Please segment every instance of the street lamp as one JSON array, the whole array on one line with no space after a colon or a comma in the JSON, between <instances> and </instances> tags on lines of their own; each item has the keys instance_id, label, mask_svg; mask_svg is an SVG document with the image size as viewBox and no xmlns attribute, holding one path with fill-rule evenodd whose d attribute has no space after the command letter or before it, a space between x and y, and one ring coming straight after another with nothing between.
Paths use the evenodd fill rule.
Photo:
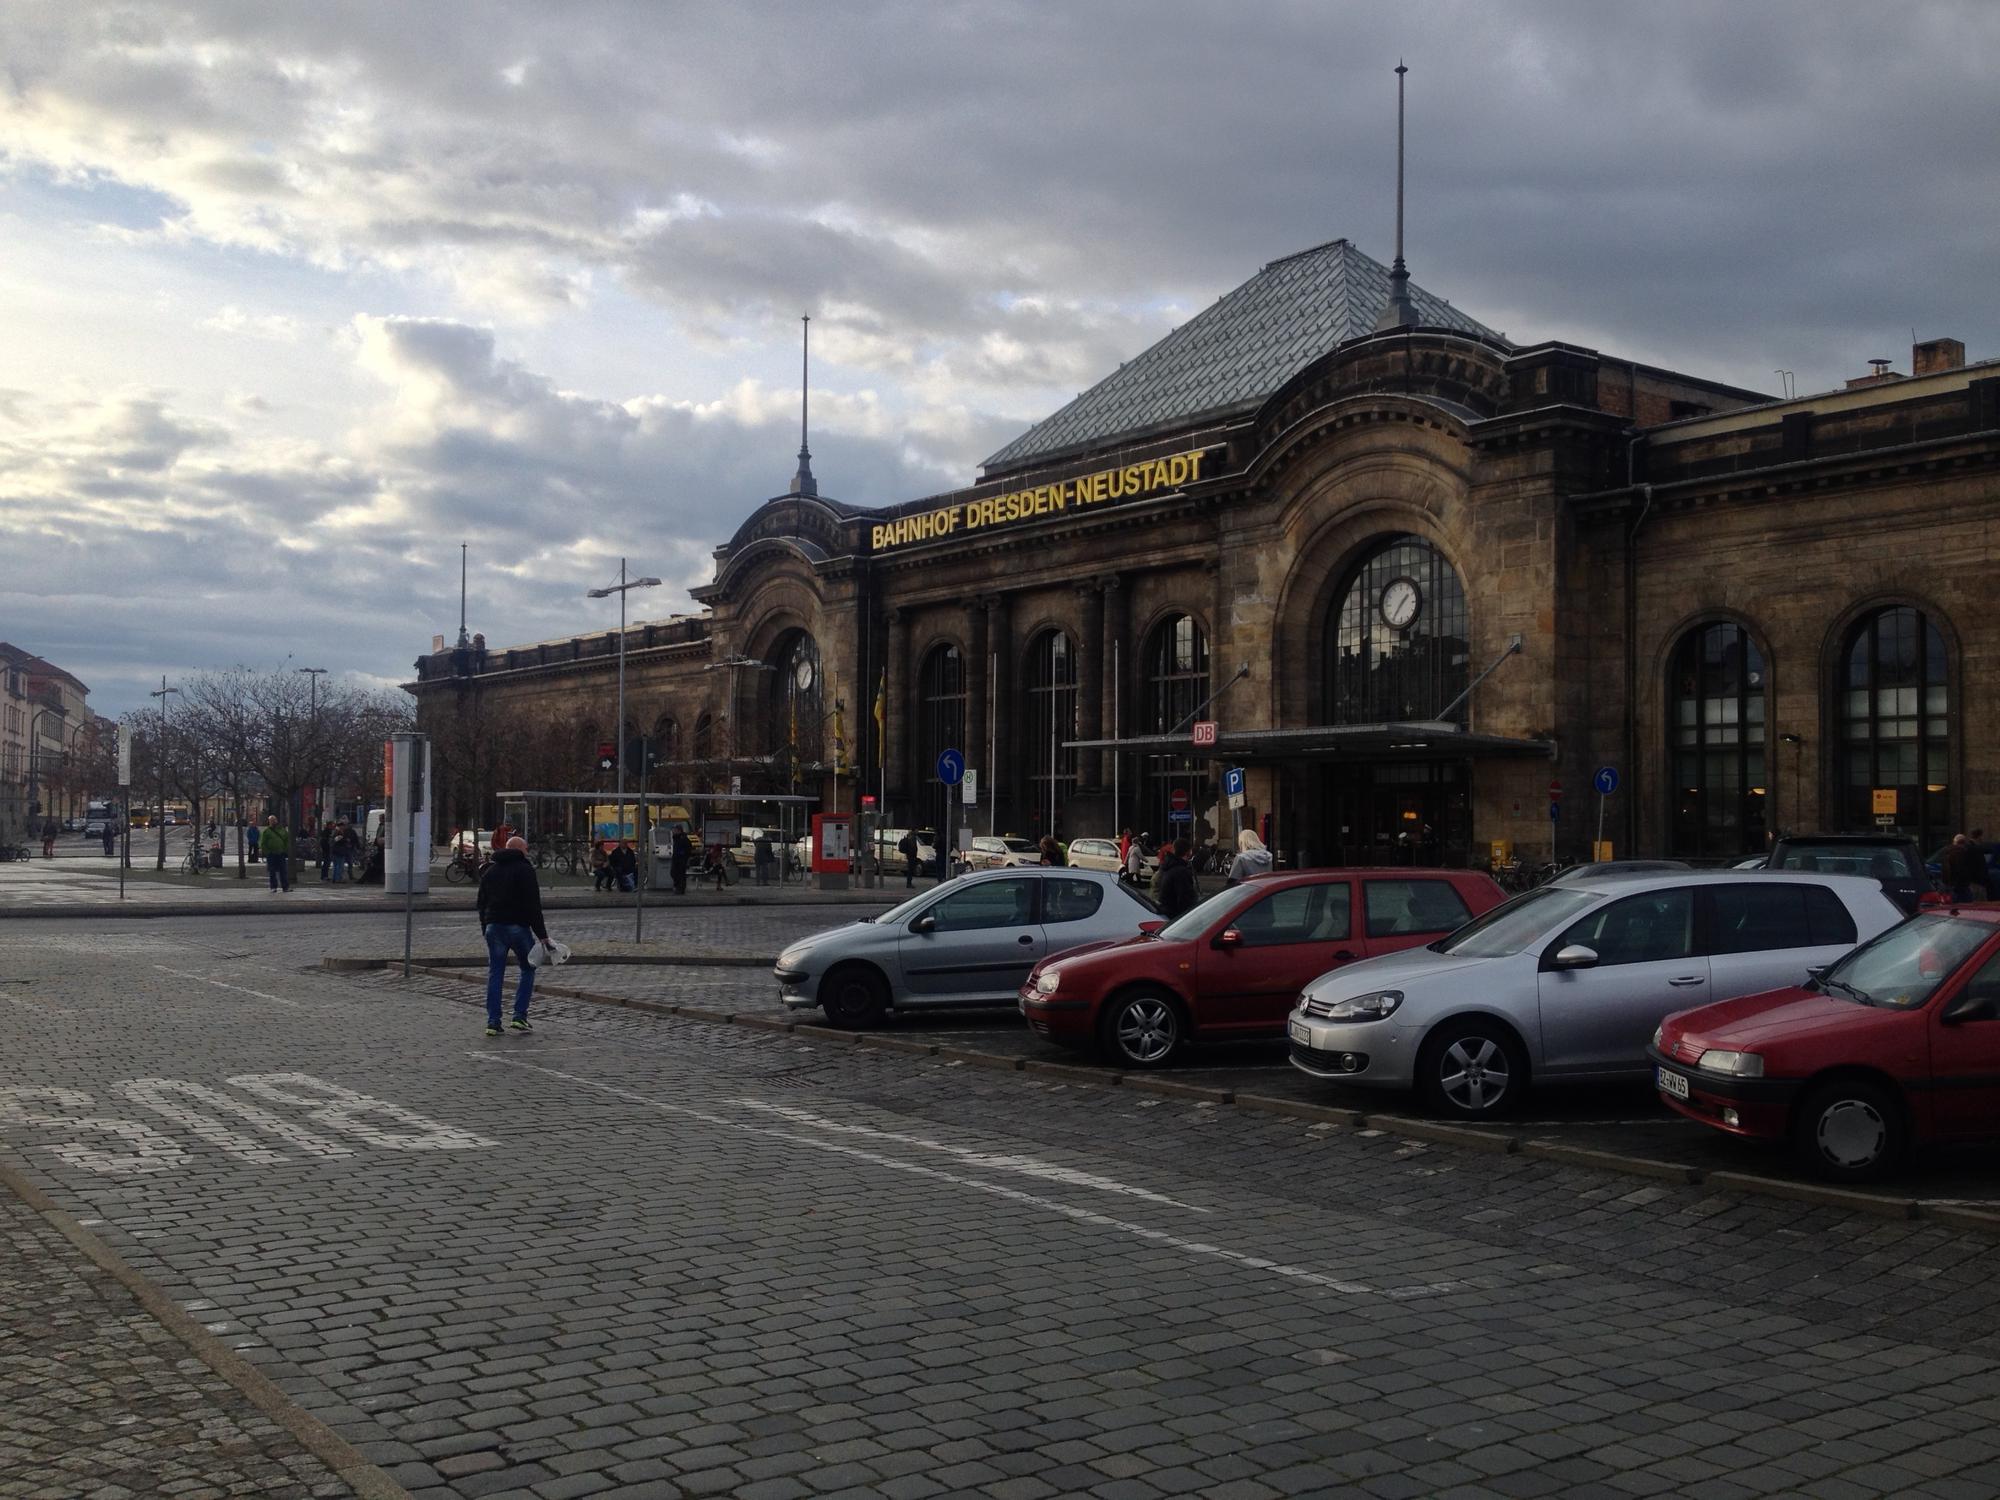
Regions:
<instances>
[{"instance_id":1,"label":"street lamp","mask_svg":"<svg viewBox=\"0 0 2000 1500\"><path fill-rule=\"evenodd\" d=\"M318 676L326 674L328 669L313 667L294 668L297 673L309 675L309 714L308 747L311 754L317 755L316 689ZM322 807L319 811L319 819L323 829L325 820L325 811ZM303 823L303 807L298 812L297 822Z\"/></svg>"},{"instance_id":2,"label":"street lamp","mask_svg":"<svg viewBox=\"0 0 2000 1500\"><path fill-rule=\"evenodd\" d=\"M616 594L620 601L620 620L618 642L617 690L616 779L619 835L622 841L625 824L625 765L628 747L625 729L625 675L627 594L631 589L661 586L661 580L655 577L628 579L626 575L626 558L620 557L620 579L617 584L587 591L587 598L600 599ZM635 942L638 938L642 919L642 883L635 874Z\"/></svg>"},{"instance_id":3,"label":"street lamp","mask_svg":"<svg viewBox=\"0 0 2000 1500\"><path fill-rule=\"evenodd\" d=\"M1799 829L1801 798L1802 794L1801 777L1802 750L1804 741L1803 736L1791 732L1781 735L1782 742L1792 746L1794 751L1793 791L1794 795L1794 815L1792 832L1797 833Z\"/></svg>"},{"instance_id":4,"label":"street lamp","mask_svg":"<svg viewBox=\"0 0 2000 1500\"><path fill-rule=\"evenodd\" d=\"M161 689L148 694L160 700L159 743L156 750L156 761L158 796L156 800L156 821L158 832L158 843L156 868L163 871L166 863L166 842L164 808L164 777L167 749L167 696L181 694L179 687L169 687L163 673Z\"/></svg>"}]
</instances>

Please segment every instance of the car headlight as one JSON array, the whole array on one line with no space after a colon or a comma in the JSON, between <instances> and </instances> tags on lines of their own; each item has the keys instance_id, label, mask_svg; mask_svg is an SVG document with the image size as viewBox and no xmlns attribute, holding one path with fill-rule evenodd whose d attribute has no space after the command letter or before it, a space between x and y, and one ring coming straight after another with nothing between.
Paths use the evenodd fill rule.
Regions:
<instances>
[{"instance_id":1,"label":"car headlight","mask_svg":"<svg viewBox=\"0 0 2000 1500\"><path fill-rule=\"evenodd\" d=\"M1035 986L1038 992L1044 995L1052 995L1058 991L1060 980L1060 975L1058 971L1051 970L1038 975L1035 980Z\"/></svg>"},{"instance_id":2,"label":"car headlight","mask_svg":"<svg viewBox=\"0 0 2000 1500\"><path fill-rule=\"evenodd\" d=\"M812 953L809 947L798 947L781 952L775 967L790 970L804 969Z\"/></svg>"},{"instance_id":3,"label":"car headlight","mask_svg":"<svg viewBox=\"0 0 2000 1500\"><path fill-rule=\"evenodd\" d=\"M1763 1057L1755 1053L1714 1049L1710 1049L1703 1052L1697 1063L1698 1069L1746 1078L1761 1078L1764 1072Z\"/></svg>"},{"instance_id":4,"label":"car headlight","mask_svg":"<svg viewBox=\"0 0 2000 1500\"><path fill-rule=\"evenodd\" d=\"M1337 1001L1328 1006L1323 1001L1317 1013L1328 1019L1339 1021L1373 1021L1387 1018L1399 1008L1404 998L1403 992L1395 990L1382 990Z\"/></svg>"}]
</instances>

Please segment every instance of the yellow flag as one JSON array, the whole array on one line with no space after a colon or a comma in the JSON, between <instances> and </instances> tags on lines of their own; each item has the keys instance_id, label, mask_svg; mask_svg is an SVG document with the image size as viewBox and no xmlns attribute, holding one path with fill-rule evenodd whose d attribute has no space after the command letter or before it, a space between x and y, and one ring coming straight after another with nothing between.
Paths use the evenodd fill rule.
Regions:
<instances>
[{"instance_id":1,"label":"yellow flag","mask_svg":"<svg viewBox=\"0 0 2000 1500\"><path fill-rule=\"evenodd\" d=\"M873 712L877 734L877 747L878 766L883 765L884 745L886 734L886 670L884 670L879 681Z\"/></svg>"}]
</instances>

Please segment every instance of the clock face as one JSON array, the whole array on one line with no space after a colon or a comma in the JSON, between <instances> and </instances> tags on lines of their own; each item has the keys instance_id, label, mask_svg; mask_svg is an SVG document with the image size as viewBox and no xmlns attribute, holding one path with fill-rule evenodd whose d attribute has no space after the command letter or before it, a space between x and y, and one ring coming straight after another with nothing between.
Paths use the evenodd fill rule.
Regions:
<instances>
[{"instance_id":1,"label":"clock face","mask_svg":"<svg viewBox=\"0 0 2000 1500\"><path fill-rule=\"evenodd\" d=\"M808 690L812 687L815 675L814 665L810 659L802 658L795 664L794 675L796 684L800 690Z\"/></svg>"},{"instance_id":2,"label":"clock face","mask_svg":"<svg viewBox=\"0 0 2000 1500\"><path fill-rule=\"evenodd\" d=\"M1404 630L1416 619L1421 605L1421 594L1414 580L1405 577L1393 580L1383 588L1379 606L1382 619L1393 629Z\"/></svg>"}]
</instances>

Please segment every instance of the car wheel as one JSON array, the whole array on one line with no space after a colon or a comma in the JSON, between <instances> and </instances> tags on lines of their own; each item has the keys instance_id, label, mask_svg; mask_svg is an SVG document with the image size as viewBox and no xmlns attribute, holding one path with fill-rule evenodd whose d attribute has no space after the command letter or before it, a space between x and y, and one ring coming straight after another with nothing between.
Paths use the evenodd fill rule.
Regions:
<instances>
[{"instance_id":1,"label":"car wheel","mask_svg":"<svg viewBox=\"0 0 2000 1500\"><path fill-rule=\"evenodd\" d=\"M819 990L820 1004L831 1025L847 1029L865 1029L880 1025L888 1009L888 988L881 974L868 965L850 964L833 969L822 981Z\"/></svg>"},{"instance_id":2,"label":"car wheel","mask_svg":"<svg viewBox=\"0 0 2000 1500\"><path fill-rule=\"evenodd\" d=\"M1100 1041L1105 1055L1121 1067L1142 1070L1164 1067L1181 1048L1186 1030L1179 1008L1171 998L1157 991L1137 991L1118 997L1105 1007L1100 1024Z\"/></svg>"},{"instance_id":3,"label":"car wheel","mask_svg":"<svg viewBox=\"0 0 2000 1500\"><path fill-rule=\"evenodd\" d=\"M1428 1039L1420 1055L1417 1082L1425 1103L1435 1113L1459 1119L1492 1119L1510 1110L1527 1089L1528 1060L1514 1037L1498 1024L1477 1019L1444 1023Z\"/></svg>"},{"instance_id":4,"label":"car wheel","mask_svg":"<svg viewBox=\"0 0 2000 1500\"><path fill-rule=\"evenodd\" d=\"M1907 1128L1900 1103L1887 1088L1862 1079L1836 1081L1813 1090L1804 1101L1794 1122L1794 1144L1806 1166L1822 1179L1856 1182L1873 1180L1885 1174L1901 1156L1907 1142Z\"/></svg>"}]
</instances>

